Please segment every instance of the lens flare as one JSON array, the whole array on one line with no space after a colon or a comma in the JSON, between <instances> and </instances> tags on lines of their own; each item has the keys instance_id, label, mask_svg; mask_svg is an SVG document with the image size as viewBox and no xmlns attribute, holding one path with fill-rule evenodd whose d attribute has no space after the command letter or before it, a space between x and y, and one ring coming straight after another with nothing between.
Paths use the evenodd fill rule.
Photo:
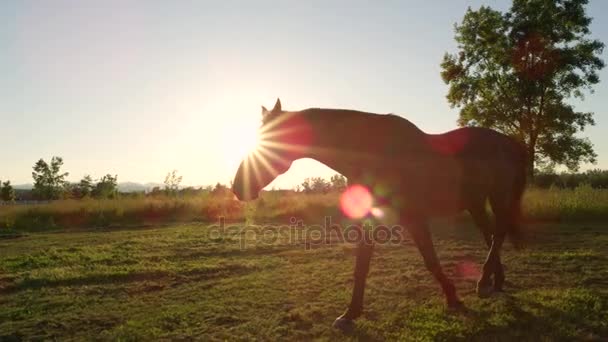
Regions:
<instances>
[{"instance_id":1,"label":"lens flare","mask_svg":"<svg viewBox=\"0 0 608 342\"><path fill-rule=\"evenodd\" d=\"M476 263L467 260L463 260L456 265L456 273L463 277L463 278L472 279L478 279L481 274L479 267Z\"/></svg>"},{"instance_id":2,"label":"lens flare","mask_svg":"<svg viewBox=\"0 0 608 342\"><path fill-rule=\"evenodd\" d=\"M373 202L373 198L369 190L365 187L361 185L352 185L345 190L340 199L340 206L343 213L349 218L358 219L367 215L372 208Z\"/></svg>"},{"instance_id":3,"label":"lens flare","mask_svg":"<svg viewBox=\"0 0 608 342\"><path fill-rule=\"evenodd\" d=\"M375 217L380 219L384 217L384 212L381 208L377 207L373 207L372 209L371 207L371 214Z\"/></svg>"}]
</instances>

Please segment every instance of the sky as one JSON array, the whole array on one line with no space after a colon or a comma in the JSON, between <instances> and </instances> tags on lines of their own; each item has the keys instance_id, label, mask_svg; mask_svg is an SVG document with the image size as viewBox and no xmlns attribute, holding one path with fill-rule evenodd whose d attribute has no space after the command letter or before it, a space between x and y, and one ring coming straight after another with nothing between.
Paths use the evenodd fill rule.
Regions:
<instances>
[{"instance_id":1,"label":"sky","mask_svg":"<svg viewBox=\"0 0 608 342\"><path fill-rule=\"evenodd\" d=\"M460 21L468 6L476 8L483 4L502 10L508 9L511 1L202 1L108 0L100 1L62 0L46 1L8 0L0 2L0 180L10 179L13 184L32 183L32 167L38 159L62 156L71 181L79 181L86 173L98 178L108 173L118 175L119 182L162 182L166 174L175 168L183 177L183 185L229 184L261 121L261 105L271 108L279 96L285 110L299 110L311 107L342 108L401 115L428 133L438 133L456 128L457 111L446 102L447 87L440 78L440 63L445 52L455 52L454 24ZM608 167L608 67L600 72L601 83L582 102L576 101L576 109L595 112L596 125L582 133L591 139L599 156L597 165L583 165L583 169ZM313 160L300 160L268 187L291 188L307 177L332 175L336 172ZM594 18L591 37L608 43L608 1L591 0L587 13ZM608 62L608 48L601 57Z\"/></svg>"}]
</instances>

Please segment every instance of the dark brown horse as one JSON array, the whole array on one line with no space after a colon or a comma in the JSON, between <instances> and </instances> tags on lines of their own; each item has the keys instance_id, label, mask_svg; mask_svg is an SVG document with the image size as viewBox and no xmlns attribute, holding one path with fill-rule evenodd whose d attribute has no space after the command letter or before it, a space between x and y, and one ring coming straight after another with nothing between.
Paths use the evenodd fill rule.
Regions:
<instances>
[{"instance_id":1,"label":"dark brown horse","mask_svg":"<svg viewBox=\"0 0 608 342\"><path fill-rule=\"evenodd\" d=\"M402 224L407 227L424 260L425 265L441 285L449 308L458 308L462 306L452 282L443 272L435 252L427 223L430 218L454 214L465 210L469 212L482 233L490 249L477 288L479 296L487 296L493 291L501 291L505 279L499 253L506 236L517 242L520 202L525 184L525 152L519 143L504 135L489 129L468 127L453 130L443 134L426 134L406 119L392 114L382 115L350 110L312 108L299 111L283 111L279 99L272 110L262 107L261 143L259 148L241 163L234 180L233 191L240 200L255 199L260 191L280 174L286 172L294 160L305 158L315 159L345 176L350 185L359 184L370 190L374 198L380 198L390 205ZM363 241L358 245L354 277L354 286L351 303L345 313L336 319L334 326L343 330L353 329L355 318L361 315L365 283L374 244ZM485 206L488 199L497 222L492 227ZM372 190L379 188L385 189L381 196Z\"/></svg>"}]
</instances>

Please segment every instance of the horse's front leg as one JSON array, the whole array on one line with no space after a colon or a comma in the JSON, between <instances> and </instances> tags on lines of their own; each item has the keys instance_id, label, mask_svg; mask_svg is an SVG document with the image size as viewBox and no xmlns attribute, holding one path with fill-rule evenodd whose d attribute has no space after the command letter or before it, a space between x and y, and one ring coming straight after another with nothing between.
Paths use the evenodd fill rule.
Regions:
<instances>
[{"instance_id":1,"label":"horse's front leg","mask_svg":"<svg viewBox=\"0 0 608 342\"><path fill-rule=\"evenodd\" d=\"M369 271L370 262L374 247L371 238L367 238L366 232L361 229L361 239L358 243L356 253L356 260L354 274L354 284L351 302L346 312L337 318L334 322L334 327L335 327L345 332L351 332L354 328L354 320L362 314L363 306L364 291L367 275Z\"/></svg>"},{"instance_id":2,"label":"horse's front leg","mask_svg":"<svg viewBox=\"0 0 608 342\"><path fill-rule=\"evenodd\" d=\"M450 279L444 274L435 251L432 240L431 235L429 231L428 226L425 222L418 222L409 226L409 230L411 235L423 258L426 267L433 275L440 284L446 297L448 307L451 309L458 309L462 307L463 303L458 298L455 287Z\"/></svg>"}]
</instances>

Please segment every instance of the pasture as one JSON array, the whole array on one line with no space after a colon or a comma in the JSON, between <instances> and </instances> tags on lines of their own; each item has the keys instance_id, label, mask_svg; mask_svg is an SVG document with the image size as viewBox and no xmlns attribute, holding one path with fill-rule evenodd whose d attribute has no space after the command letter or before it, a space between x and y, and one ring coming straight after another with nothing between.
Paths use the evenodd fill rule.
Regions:
<instances>
[{"instance_id":1,"label":"pasture","mask_svg":"<svg viewBox=\"0 0 608 342\"><path fill-rule=\"evenodd\" d=\"M608 126L594 114L606 112L605 39L608 35L608 2L581 0L439 1L417 6L401 1L343 6L332 2L250 2L174 1L54 2L1 1L0 116L3 144L0 178L0 341L608 341ZM370 234L377 240L375 250L359 242Z\"/></svg>"},{"instance_id":2,"label":"pasture","mask_svg":"<svg viewBox=\"0 0 608 342\"><path fill-rule=\"evenodd\" d=\"M219 230L204 223L185 223L143 228L108 228L29 233L19 237L0 239L0 340L148 340L153 339L258 340L384 340L599 340L608 338L608 236L604 223L535 223L524 226L529 242L525 249L516 251L506 242L503 256L507 277L506 292L487 299L479 299L475 293L475 281L486 251L479 232L466 219L457 222L435 222L432 228L438 254L447 274L453 278L468 310L457 313L446 312L439 286L425 268L416 249L407 238L399 245L381 245L376 248L366 291L364 314L352 335L344 335L331 327L332 322L347 307L352 287L353 247L350 243L312 244L280 234L268 238L261 226L248 225L245 235L239 228Z\"/></svg>"},{"instance_id":3,"label":"pasture","mask_svg":"<svg viewBox=\"0 0 608 342\"><path fill-rule=\"evenodd\" d=\"M208 194L195 196L170 197L166 196L126 197L114 199L106 199L60 200L38 205L0 205L0 233L38 232L43 231L66 230L75 231L95 227L114 228L135 227L194 222L215 223L221 217L233 222L256 222L289 223L291 218L301 219L308 223L322 221L324 216L340 217L341 213L338 207L340 193L334 192L323 194L308 194L288 192L267 192L262 194L260 199L252 202L239 202L234 199L232 193ZM595 189L585 184L573 189L564 189L552 188L548 189L530 188L524 194L522 208L525 219L530 222L608 222L608 189Z\"/></svg>"}]
</instances>

